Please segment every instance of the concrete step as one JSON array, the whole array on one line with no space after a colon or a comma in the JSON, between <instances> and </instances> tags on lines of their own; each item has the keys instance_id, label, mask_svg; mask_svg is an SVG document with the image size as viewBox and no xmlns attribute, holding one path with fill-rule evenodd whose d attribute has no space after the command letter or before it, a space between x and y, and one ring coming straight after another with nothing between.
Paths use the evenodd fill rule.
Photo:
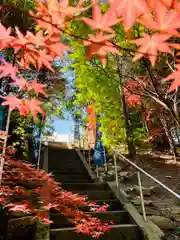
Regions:
<instances>
[{"instance_id":1,"label":"concrete step","mask_svg":"<svg viewBox=\"0 0 180 240\"><path fill-rule=\"evenodd\" d=\"M109 186L107 184L99 183L83 183L79 184L73 183L66 183L62 184L63 188L70 191L75 192L80 191L84 191L84 190L88 191L88 192L92 190L92 191L96 191L109 190Z\"/></svg>"},{"instance_id":2,"label":"concrete step","mask_svg":"<svg viewBox=\"0 0 180 240\"><path fill-rule=\"evenodd\" d=\"M91 190L92 191L76 191L78 194L83 195L87 195L89 200L104 200L104 201L108 200L115 199L115 198L114 194L110 191L99 190L95 191Z\"/></svg>"},{"instance_id":3,"label":"concrete step","mask_svg":"<svg viewBox=\"0 0 180 240\"><path fill-rule=\"evenodd\" d=\"M103 240L111 240L109 239L118 240L142 240L141 234L137 225L131 224L122 224L120 225L112 225L110 231L106 233L98 239ZM51 229L51 233L50 238L52 240L61 240L59 239L66 240L91 240L95 238L93 238L84 234L78 234L75 232L75 228L60 228L56 229Z\"/></svg>"},{"instance_id":4,"label":"concrete step","mask_svg":"<svg viewBox=\"0 0 180 240\"><path fill-rule=\"evenodd\" d=\"M124 210L122 210L120 211L101 212L97 212L87 213L93 216L97 217L103 221L106 221L113 220L114 224L127 224L132 223L128 212ZM73 224L70 223L65 216L64 216L59 213L51 213L50 215L53 222L51 225L51 228L54 229L58 228L73 227Z\"/></svg>"}]
</instances>

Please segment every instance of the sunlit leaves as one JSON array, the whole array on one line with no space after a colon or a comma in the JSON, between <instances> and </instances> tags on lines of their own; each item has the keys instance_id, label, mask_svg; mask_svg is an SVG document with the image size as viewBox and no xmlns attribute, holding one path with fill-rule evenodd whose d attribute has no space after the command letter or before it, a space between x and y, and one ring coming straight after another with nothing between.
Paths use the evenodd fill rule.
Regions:
<instances>
[{"instance_id":1,"label":"sunlit leaves","mask_svg":"<svg viewBox=\"0 0 180 240\"><path fill-rule=\"evenodd\" d=\"M148 8L146 4L146 1L142 0L114 0L112 4L113 7L115 12L116 12L118 17L122 17L123 24L124 26L126 31L130 30L135 23L137 19L139 16L148 12Z\"/></svg>"},{"instance_id":2,"label":"sunlit leaves","mask_svg":"<svg viewBox=\"0 0 180 240\"><path fill-rule=\"evenodd\" d=\"M111 39L115 36L113 34L109 35L103 35L101 32L99 35L95 36L94 35L90 36L89 37L88 41L84 41L84 45L87 46L88 46L88 57L91 58L95 55L99 57L101 61L104 66L106 65L106 61L107 57L106 56L108 52L119 53L119 51L114 47L112 43L111 43L107 41Z\"/></svg>"},{"instance_id":3,"label":"sunlit leaves","mask_svg":"<svg viewBox=\"0 0 180 240\"><path fill-rule=\"evenodd\" d=\"M82 20L91 27L96 30L97 29L108 32L112 33L113 31L111 27L112 26L118 23L118 19L115 12L113 8L111 8L103 15L102 16L101 9L98 5L99 4L94 4L92 7L92 19L84 17L83 16Z\"/></svg>"},{"instance_id":4,"label":"sunlit leaves","mask_svg":"<svg viewBox=\"0 0 180 240\"><path fill-rule=\"evenodd\" d=\"M158 52L164 52L171 53L171 49L169 47L167 42L164 42L170 38L170 35L156 34L149 36L148 34L144 34L144 36L145 37L134 40L131 41L131 42L136 44L139 46L140 46L135 55L133 59L135 61L147 55L150 60L153 67L155 64Z\"/></svg>"},{"instance_id":5,"label":"sunlit leaves","mask_svg":"<svg viewBox=\"0 0 180 240\"><path fill-rule=\"evenodd\" d=\"M28 91L33 90L34 90L35 93L38 97L39 93L40 93L44 95L45 96L46 96L48 95L44 92L45 84L38 83L36 80L32 80L31 82L28 82L27 87Z\"/></svg>"},{"instance_id":6,"label":"sunlit leaves","mask_svg":"<svg viewBox=\"0 0 180 240\"><path fill-rule=\"evenodd\" d=\"M9 46L9 45L13 39L12 35L11 37L10 34L10 29L6 29L1 23L0 25L0 49L2 49Z\"/></svg>"},{"instance_id":7,"label":"sunlit leaves","mask_svg":"<svg viewBox=\"0 0 180 240\"><path fill-rule=\"evenodd\" d=\"M4 61L0 66L0 78L7 77L11 77L14 81L16 77L17 72L18 74L18 69L11 64L7 62Z\"/></svg>"},{"instance_id":8,"label":"sunlit leaves","mask_svg":"<svg viewBox=\"0 0 180 240\"><path fill-rule=\"evenodd\" d=\"M34 121L35 119L36 121L36 117L37 113L42 113L40 114L44 115L44 112L41 107L42 103L42 102L37 99L34 98L30 99L20 99L14 96L8 96L4 97L5 101L1 104L4 105L9 105L11 111L15 109L15 108L19 109L20 114L24 116L26 116L30 113L32 113Z\"/></svg>"},{"instance_id":9,"label":"sunlit leaves","mask_svg":"<svg viewBox=\"0 0 180 240\"><path fill-rule=\"evenodd\" d=\"M72 51L77 42L87 49L87 55L82 56L79 60L82 64L93 64L94 68L98 62L97 57L99 58L104 68L108 63L107 58L120 53L124 54L127 52L134 56L133 60L136 61L147 56L154 67L159 54L164 53L172 53L172 43L175 37L179 37L180 19L180 6L177 0L115 0L110 0L108 4L104 7L100 2L94 1L87 3L81 0L76 4L65 0L61 1L51 0L47 1L36 1L34 11L29 14L38 26L36 33L28 31L23 35L17 27L12 32L0 23L0 30L1 34L0 41L0 47L2 50L10 47L14 49L15 55L15 63L12 64L4 62L0 67L0 77L11 77L20 88L25 91L34 91L37 98L39 94L46 95L42 86L35 81L28 84L21 76L21 69L29 69L34 68L38 71L43 68L53 71L52 63L57 56L63 57L64 52ZM21 101L20 111L23 115L31 111L33 107L26 107L28 99ZM40 104L38 99L29 105L36 108L34 115L35 116L37 112L41 112ZM74 27L78 21L82 31L78 31L78 27ZM88 74L89 68L88 71L84 71L83 74ZM76 58L73 67L77 63ZM122 34L121 28L125 29ZM137 49L132 43L137 45ZM129 42L129 38L134 38L130 41ZM83 27L88 25L87 29ZM174 48L178 50L175 44ZM93 96L93 92L89 93ZM126 32L127 36L123 33Z\"/></svg>"},{"instance_id":10,"label":"sunlit leaves","mask_svg":"<svg viewBox=\"0 0 180 240\"><path fill-rule=\"evenodd\" d=\"M169 80L174 80L171 85L169 89L169 92L171 92L177 89L180 85L180 65L176 65L176 68L177 70L171 73L166 79Z\"/></svg>"}]
</instances>

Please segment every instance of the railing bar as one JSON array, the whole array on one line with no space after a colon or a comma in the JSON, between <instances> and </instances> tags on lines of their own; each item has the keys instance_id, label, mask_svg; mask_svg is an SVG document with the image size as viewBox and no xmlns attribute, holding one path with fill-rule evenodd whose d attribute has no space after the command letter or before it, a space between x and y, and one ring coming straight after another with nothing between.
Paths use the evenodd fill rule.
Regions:
<instances>
[{"instance_id":1,"label":"railing bar","mask_svg":"<svg viewBox=\"0 0 180 240\"><path fill-rule=\"evenodd\" d=\"M141 178L140 173L141 172L137 171L137 176L139 188L140 194L141 204L143 216L145 223L147 221L146 212L145 208L144 199L142 187Z\"/></svg>"},{"instance_id":2,"label":"railing bar","mask_svg":"<svg viewBox=\"0 0 180 240\"><path fill-rule=\"evenodd\" d=\"M121 156L121 157L132 165L141 172L143 173L150 178L160 185L168 191L173 195L179 199L180 199L180 195L175 192L161 182L157 179L145 171L134 163L130 161L130 160L125 157L120 153L116 150L114 150L116 154Z\"/></svg>"},{"instance_id":3,"label":"railing bar","mask_svg":"<svg viewBox=\"0 0 180 240\"><path fill-rule=\"evenodd\" d=\"M118 177L117 166L116 156L114 153L114 163L115 171L116 183L117 189L119 186L119 181Z\"/></svg>"}]
</instances>

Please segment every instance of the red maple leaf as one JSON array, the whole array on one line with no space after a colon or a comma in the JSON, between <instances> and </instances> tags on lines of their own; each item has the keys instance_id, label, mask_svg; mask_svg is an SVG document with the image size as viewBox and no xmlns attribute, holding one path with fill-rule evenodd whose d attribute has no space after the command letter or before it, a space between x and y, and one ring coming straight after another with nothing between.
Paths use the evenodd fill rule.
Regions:
<instances>
[{"instance_id":1,"label":"red maple leaf","mask_svg":"<svg viewBox=\"0 0 180 240\"><path fill-rule=\"evenodd\" d=\"M0 67L0 78L7 77L12 77L10 78L14 79L16 78L16 74L18 71L18 69L11 64L7 62L4 61L2 66L1 64Z\"/></svg>"},{"instance_id":2,"label":"red maple leaf","mask_svg":"<svg viewBox=\"0 0 180 240\"><path fill-rule=\"evenodd\" d=\"M125 28L126 31L130 30L136 21L137 18L141 15L149 12L148 5L147 7L146 1L142 0L115 0L112 5L114 9L115 13L116 12L118 17L122 17L123 24Z\"/></svg>"},{"instance_id":3,"label":"red maple leaf","mask_svg":"<svg viewBox=\"0 0 180 240\"><path fill-rule=\"evenodd\" d=\"M4 105L2 106L9 105L10 111L12 111L16 108L21 104L21 99L16 98L18 97L12 96L4 96L6 97L2 97L6 100L1 104Z\"/></svg>"},{"instance_id":4,"label":"red maple leaf","mask_svg":"<svg viewBox=\"0 0 180 240\"><path fill-rule=\"evenodd\" d=\"M29 211L28 206L28 201L24 201L18 204L17 203L15 204L11 203L6 206L9 208L9 211L18 212L23 212L27 214L31 212Z\"/></svg>"},{"instance_id":5,"label":"red maple leaf","mask_svg":"<svg viewBox=\"0 0 180 240\"><path fill-rule=\"evenodd\" d=\"M164 42L170 38L170 35L160 34L155 34L151 36L147 34L144 34L144 36L145 37L134 40L129 41L138 45L140 46L140 47L135 55L133 59L133 61L135 61L141 58L146 55L148 56L151 62L152 66L154 66L156 61L158 51L161 52L166 52L171 53L171 49L169 48L168 43Z\"/></svg>"},{"instance_id":6,"label":"red maple leaf","mask_svg":"<svg viewBox=\"0 0 180 240\"><path fill-rule=\"evenodd\" d=\"M113 34L109 35L103 35L103 33L101 33L95 36L93 35L90 35L88 40L83 42L84 45L87 46L88 46L88 57L90 58L95 55L99 56L100 59L103 65L106 65L106 57L108 52L113 52L118 54L119 52L108 40L112 39L114 36Z\"/></svg>"},{"instance_id":7,"label":"red maple leaf","mask_svg":"<svg viewBox=\"0 0 180 240\"><path fill-rule=\"evenodd\" d=\"M176 90L176 88L180 86L180 65L176 65L176 69L177 69L176 71L171 73L166 79L167 80L171 80L175 79L174 80L171 85L168 91L168 92L172 92L172 91Z\"/></svg>"},{"instance_id":8,"label":"red maple leaf","mask_svg":"<svg viewBox=\"0 0 180 240\"><path fill-rule=\"evenodd\" d=\"M155 8L154 20L153 21L152 15L148 14L143 15L140 20L139 22L141 23L150 29L160 31L160 32L169 34L179 36L178 30L176 29L180 28L180 13L174 10L168 10L166 6L161 3L160 1L156 1Z\"/></svg>"},{"instance_id":9,"label":"red maple leaf","mask_svg":"<svg viewBox=\"0 0 180 240\"><path fill-rule=\"evenodd\" d=\"M35 80L30 81L32 82L28 82L27 87L28 91L34 90L35 94L38 96L39 93L44 94L42 95L46 96L48 95L44 92L43 88L47 85L39 83Z\"/></svg>"},{"instance_id":10,"label":"red maple leaf","mask_svg":"<svg viewBox=\"0 0 180 240\"><path fill-rule=\"evenodd\" d=\"M53 223L53 221L49 219L49 215L46 211L40 210L36 213L37 218L41 221L40 222L46 225L48 225L52 223Z\"/></svg>"},{"instance_id":11,"label":"red maple leaf","mask_svg":"<svg viewBox=\"0 0 180 240\"><path fill-rule=\"evenodd\" d=\"M86 24L90 26L94 29L100 29L100 30L112 33L113 31L110 27L118 23L119 21L117 17L115 11L114 13L114 8L111 8L103 15L102 16L101 9L97 4L94 4L92 8L92 19L84 17L82 19Z\"/></svg>"}]
</instances>

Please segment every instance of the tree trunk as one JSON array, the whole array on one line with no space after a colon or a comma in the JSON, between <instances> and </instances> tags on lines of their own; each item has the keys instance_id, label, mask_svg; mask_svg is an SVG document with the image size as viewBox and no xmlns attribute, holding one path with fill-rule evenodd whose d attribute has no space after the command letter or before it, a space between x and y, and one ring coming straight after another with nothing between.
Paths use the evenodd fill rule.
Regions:
<instances>
[{"instance_id":1,"label":"tree trunk","mask_svg":"<svg viewBox=\"0 0 180 240\"><path fill-rule=\"evenodd\" d=\"M128 111L128 109L126 104L124 95L122 91L121 92L123 112L124 119L126 131L126 139L128 147L129 156L135 161L136 159L136 151L133 140L133 134L132 127L129 114Z\"/></svg>"},{"instance_id":2,"label":"tree trunk","mask_svg":"<svg viewBox=\"0 0 180 240\"><path fill-rule=\"evenodd\" d=\"M119 59L117 56L117 70L119 78L119 90L121 98L123 113L125 125L126 133L126 139L128 147L129 156L135 161L136 159L136 150L134 144L133 138L133 134L131 122L129 112L128 113L128 108L126 103L123 89L122 80L123 76L122 76L120 67L119 63Z\"/></svg>"},{"instance_id":3,"label":"tree trunk","mask_svg":"<svg viewBox=\"0 0 180 240\"><path fill-rule=\"evenodd\" d=\"M165 131L165 133L167 137L170 147L170 150L174 157L174 160L177 161L177 157L176 159L177 154L175 146L173 140L170 130L169 130L167 122L165 117L163 113L160 114L160 119L162 124Z\"/></svg>"},{"instance_id":4,"label":"tree trunk","mask_svg":"<svg viewBox=\"0 0 180 240\"><path fill-rule=\"evenodd\" d=\"M39 222L38 222L36 226L36 230L34 240L49 240L50 238L50 229L49 225L45 225Z\"/></svg>"}]
</instances>

